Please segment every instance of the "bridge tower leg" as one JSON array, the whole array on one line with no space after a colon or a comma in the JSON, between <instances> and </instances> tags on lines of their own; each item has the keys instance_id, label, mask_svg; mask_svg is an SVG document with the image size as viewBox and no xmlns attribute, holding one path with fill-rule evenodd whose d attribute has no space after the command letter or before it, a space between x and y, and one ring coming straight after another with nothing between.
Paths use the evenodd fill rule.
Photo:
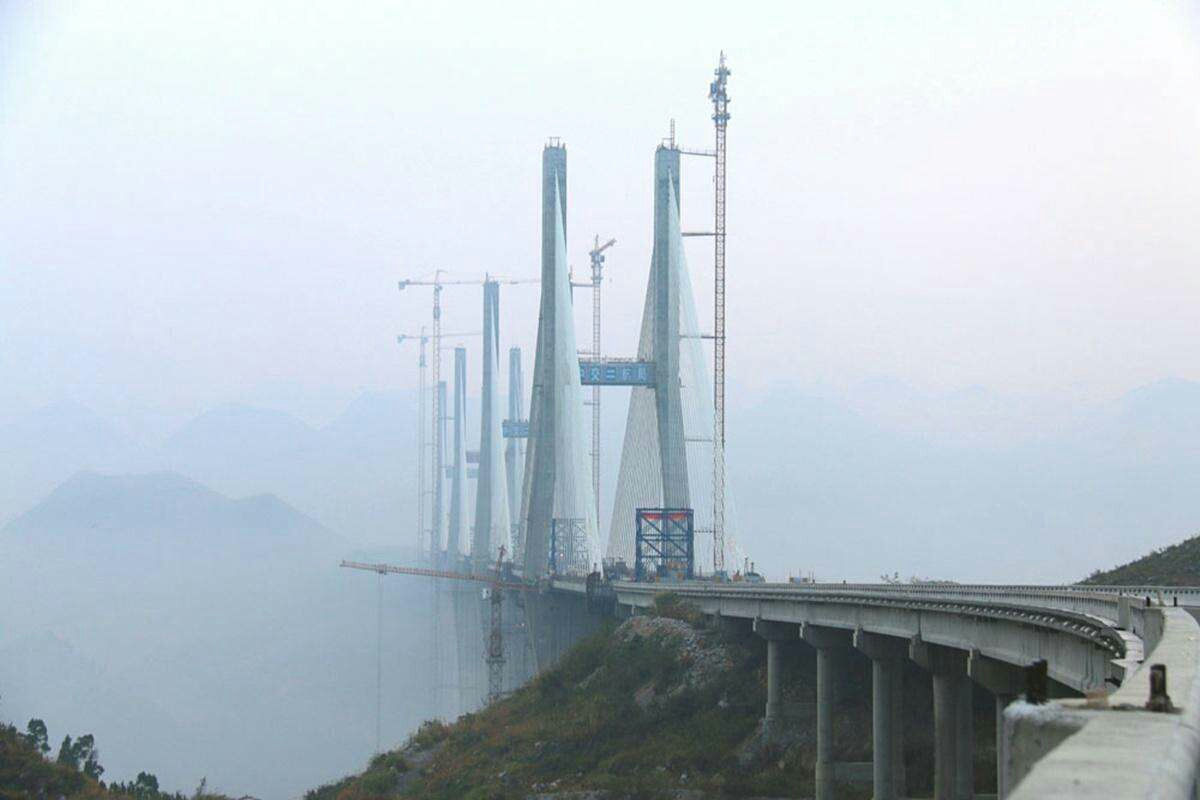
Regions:
<instances>
[{"instance_id":1,"label":"bridge tower leg","mask_svg":"<svg viewBox=\"0 0 1200 800\"><path fill-rule=\"evenodd\" d=\"M503 406L497 383L499 368L499 283L487 280L483 286L483 337L479 457L474 522L470 551L473 572L484 572L495 562L496 554L502 545L510 553L510 509L503 450L502 423Z\"/></svg>"},{"instance_id":2,"label":"bridge tower leg","mask_svg":"<svg viewBox=\"0 0 1200 800\"><path fill-rule=\"evenodd\" d=\"M833 800L835 788L834 736L834 709L837 698L841 663L851 642L850 632L812 626L805 623L801 628L801 638L817 650L817 688L816 692L817 744L815 771L815 800Z\"/></svg>"},{"instance_id":3,"label":"bridge tower leg","mask_svg":"<svg viewBox=\"0 0 1200 800\"><path fill-rule=\"evenodd\" d=\"M854 646L872 661L872 728L873 794L874 800L895 800L897 796L895 755L903 718L897 713L896 690L899 684L898 678L907 654L907 642L901 639L873 634L859 630L854 633Z\"/></svg>"},{"instance_id":4,"label":"bridge tower leg","mask_svg":"<svg viewBox=\"0 0 1200 800\"><path fill-rule=\"evenodd\" d=\"M466 348L456 347L454 351L454 367L452 444L453 448L450 489L449 523L446 546L447 568L454 570L461 569L463 551L470 548L467 499L466 430ZM483 664L482 621L479 616L478 593L466 586L457 583L450 588L458 679L459 713L478 707L480 696L480 675Z\"/></svg>"},{"instance_id":5,"label":"bridge tower leg","mask_svg":"<svg viewBox=\"0 0 1200 800\"><path fill-rule=\"evenodd\" d=\"M514 436L507 439L504 455L510 519L511 557L514 563L521 564L524 552L524 546L521 540L521 526L520 522L524 461L524 439ZM509 351L508 396L508 419L515 423L523 419L523 380L521 364L521 348L512 346Z\"/></svg>"},{"instance_id":6,"label":"bridge tower leg","mask_svg":"<svg viewBox=\"0 0 1200 800\"><path fill-rule=\"evenodd\" d=\"M680 152L673 144L656 149L654 183L654 236L652 262L654 295L653 355L656 373L655 399L662 480L663 505L675 508L690 507L686 446L684 437L680 369L680 253L678 247Z\"/></svg>"},{"instance_id":7,"label":"bridge tower leg","mask_svg":"<svg viewBox=\"0 0 1200 800\"><path fill-rule=\"evenodd\" d=\"M542 236L541 297L530 409L530 425L521 511L524 545L524 576L537 579L548 571L550 526L554 515L555 485L558 453L556 446L558 399L555 376L557 314L566 310L557 308L554 288L558 279L556 231L559 227L565 232L566 189L566 148L548 144L543 151L542 188ZM540 639L545 633L539 630L535 635Z\"/></svg>"},{"instance_id":8,"label":"bridge tower leg","mask_svg":"<svg viewBox=\"0 0 1200 800\"><path fill-rule=\"evenodd\" d=\"M531 398L525 474L520 515L523 527L525 579L538 579L549 571L551 529L556 519L582 527L588 553L579 560L586 565L601 559L595 514L588 437L583 422L584 409L570 295L569 266L566 253L566 149L554 139L543 150L542 197L542 249L541 296Z\"/></svg>"},{"instance_id":9,"label":"bridge tower leg","mask_svg":"<svg viewBox=\"0 0 1200 800\"><path fill-rule=\"evenodd\" d=\"M711 426L698 431L685 430L684 407L689 408L689 423L694 421L693 413L707 414L707 396L696 394L708 379L694 358L695 341L683 341L698 336L690 280L686 267L680 219L680 152L672 141L657 148L654 159L653 198L653 247L637 353L638 359L654 362L654 385L632 387L609 534L609 556L633 557L636 524L631 510L638 507L694 508L698 519L697 532L712 530L705 502L706 489L694 479L711 471L712 462L701 463L704 442L711 442ZM706 547L699 547L697 562Z\"/></svg>"},{"instance_id":10,"label":"bridge tower leg","mask_svg":"<svg viewBox=\"0 0 1200 800\"><path fill-rule=\"evenodd\" d=\"M466 348L457 346L454 351L454 375L453 394L454 404L453 427L453 445L449 526L446 544L449 568L458 569L460 556L465 545L469 545L467 538L466 477L465 431L466 387Z\"/></svg>"}]
</instances>

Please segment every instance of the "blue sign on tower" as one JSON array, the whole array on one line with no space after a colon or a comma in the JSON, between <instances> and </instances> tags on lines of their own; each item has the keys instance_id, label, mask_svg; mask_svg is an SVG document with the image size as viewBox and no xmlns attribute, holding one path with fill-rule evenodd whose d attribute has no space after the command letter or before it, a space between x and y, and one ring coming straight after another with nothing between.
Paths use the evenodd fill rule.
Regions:
<instances>
[{"instance_id":1,"label":"blue sign on tower","mask_svg":"<svg viewBox=\"0 0 1200 800\"><path fill-rule=\"evenodd\" d=\"M641 386L653 386L655 381L655 373L653 361L622 361L580 360L580 380L582 385Z\"/></svg>"}]
</instances>

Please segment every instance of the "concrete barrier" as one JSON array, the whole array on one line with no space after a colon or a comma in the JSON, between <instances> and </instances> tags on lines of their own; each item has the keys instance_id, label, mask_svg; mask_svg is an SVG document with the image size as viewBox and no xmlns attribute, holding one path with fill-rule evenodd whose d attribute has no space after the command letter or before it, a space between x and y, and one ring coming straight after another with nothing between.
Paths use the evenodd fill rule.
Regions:
<instances>
[{"instance_id":1,"label":"concrete barrier","mask_svg":"<svg viewBox=\"0 0 1200 800\"><path fill-rule=\"evenodd\" d=\"M1038 708L1016 702L1005 711L1006 784L1015 788L1010 796L1014 800L1041 798L1092 800L1099 798L1152 798L1156 800L1195 800L1197 763L1200 758L1200 625L1184 608L1167 607L1134 610L1156 642L1143 664L1105 701L1061 701ZM1166 666L1167 690L1175 710L1167 712L1149 711L1145 707L1151 693L1152 664Z\"/></svg>"}]
</instances>

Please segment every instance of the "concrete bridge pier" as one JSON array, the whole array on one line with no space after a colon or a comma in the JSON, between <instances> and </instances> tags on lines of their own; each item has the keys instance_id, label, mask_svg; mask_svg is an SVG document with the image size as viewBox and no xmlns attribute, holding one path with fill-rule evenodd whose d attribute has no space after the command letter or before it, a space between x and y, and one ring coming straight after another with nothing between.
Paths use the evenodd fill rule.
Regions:
<instances>
[{"instance_id":1,"label":"concrete bridge pier","mask_svg":"<svg viewBox=\"0 0 1200 800\"><path fill-rule=\"evenodd\" d=\"M970 800L973 796L973 763L974 747L973 706L971 702L971 687L967 677L967 652L929 644L916 637L909 644L909 657L932 674L934 717L934 800Z\"/></svg>"},{"instance_id":2,"label":"concrete bridge pier","mask_svg":"<svg viewBox=\"0 0 1200 800\"><path fill-rule=\"evenodd\" d=\"M955 798L959 800L974 800L974 718L973 687L971 681L967 678L964 664L964 671L957 679L957 705L955 718L956 728L955 743L956 747Z\"/></svg>"},{"instance_id":3,"label":"concrete bridge pier","mask_svg":"<svg viewBox=\"0 0 1200 800\"><path fill-rule=\"evenodd\" d=\"M904 758L904 714L903 709L904 703L903 678L906 661L897 662L896 668L892 674L892 685L891 694L893 726L891 735L892 755L893 790L897 798L907 797L907 773Z\"/></svg>"},{"instance_id":4,"label":"concrete bridge pier","mask_svg":"<svg viewBox=\"0 0 1200 800\"><path fill-rule=\"evenodd\" d=\"M907 642L901 639L869 633L859 629L854 632L853 645L872 661L872 776L874 800L894 800L902 794L904 782L902 752L902 698L900 692L902 669L907 653Z\"/></svg>"},{"instance_id":5,"label":"concrete bridge pier","mask_svg":"<svg viewBox=\"0 0 1200 800\"><path fill-rule=\"evenodd\" d=\"M834 738L834 708L837 698L841 663L851 643L851 631L817 627L806 623L801 626L801 638L817 650L817 690L816 694L817 728L817 749L815 769L815 800L833 800L835 783Z\"/></svg>"},{"instance_id":6,"label":"concrete bridge pier","mask_svg":"<svg viewBox=\"0 0 1200 800\"><path fill-rule=\"evenodd\" d=\"M767 698L764 719L764 733L769 736L776 731L784 716L784 706L782 694L783 650L784 643L788 641L796 641L798 628L795 624L767 621L757 617L753 622L753 631L767 642Z\"/></svg>"},{"instance_id":7,"label":"concrete bridge pier","mask_svg":"<svg viewBox=\"0 0 1200 800\"><path fill-rule=\"evenodd\" d=\"M1012 665L982 656L976 648L970 652L968 657L967 668L969 678L994 695L996 716L997 799L1004 800L1012 789L1007 785L1005 765L1008 756L1005 750L1005 738L1003 734L1004 710L1024 689L1024 676L1021 669Z\"/></svg>"},{"instance_id":8,"label":"concrete bridge pier","mask_svg":"<svg viewBox=\"0 0 1200 800\"><path fill-rule=\"evenodd\" d=\"M956 715L958 698L957 690L958 676L948 673L933 673L935 774L934 787L934 800L955 800L957 756L956 738L958 731Z\"/></svg>"}]
</instances>

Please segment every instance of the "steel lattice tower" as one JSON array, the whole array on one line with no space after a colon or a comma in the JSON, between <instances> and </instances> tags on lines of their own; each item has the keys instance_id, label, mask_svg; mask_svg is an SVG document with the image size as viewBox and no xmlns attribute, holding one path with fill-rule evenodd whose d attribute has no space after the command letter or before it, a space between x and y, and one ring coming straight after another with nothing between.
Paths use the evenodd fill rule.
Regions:
<instances>
[{"instance_id":1,"label":"steel lattice tower","mask_svg":"<svg viewBox=\"0 0 1200 800\"><path fill-rule=\"evenodd\" d=\"M714 367L713 496L713 571L724 570L725 496L725 410L726 319L725 296L726 285L725 266L726 210L726 130L730 115L728 111L727 79L730 71L725 64L725 55L722 51L709 94L714 110L712 119L715 125L714 226Z\"/></svg>"},{"instance_id":2,"label":"steel lattice tower","mask_svg":"<svg viewBox=\"0 0 1200 800\"><path fill-rule=\"evenodd\" d=\"M603 359L601 343L601 298L603 267L605 260L604 251L616 244L616 239L610 239L602 246L596 234L593 248L589 253L592 271L592 341L591 358L598 360ZM601 420L600 415L601 387L595 384L592 388L592 439L591 452L593 476L593 489L595 497L597 521L600 519L600 440Z\"/></svg>"}]
</instances>

